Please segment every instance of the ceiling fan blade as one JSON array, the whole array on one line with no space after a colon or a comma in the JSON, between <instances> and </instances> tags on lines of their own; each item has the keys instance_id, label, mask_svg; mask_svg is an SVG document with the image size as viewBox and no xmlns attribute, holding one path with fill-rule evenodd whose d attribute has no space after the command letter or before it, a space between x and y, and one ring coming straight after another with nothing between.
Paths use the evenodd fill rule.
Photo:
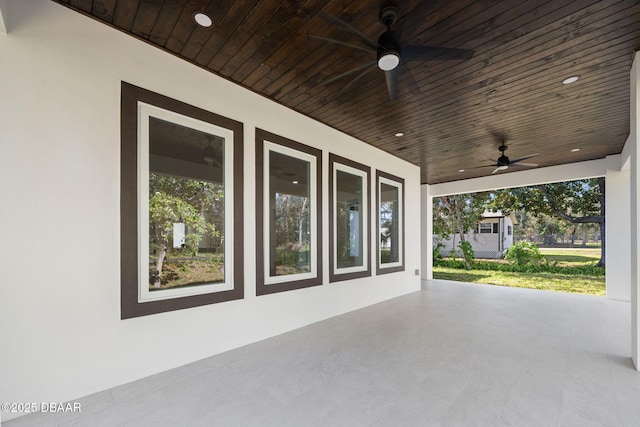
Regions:
<instances>
[{"instance_id":1,"label":"ceiling fan blade","mask_svg":"<svg viewBox=\"0 0 640 427\"><path fill-rule=\"evenodd\" d=\"M495 162L494 164L486 165L476 166L478 167L463 168L466 170L478 169L490 167L496 167L496 166Z\"/></svg>"},{"instance_id":2,"label":"ceiling fan blade","mask_svg":"<svg viewBox=\"0 0 640 427\"><path fill-rule=\"evenodd\" d=\"M511 166L519 166L532 167L536 167L540 166L538 164L528 163L515 162L511 162L510 165Z\"/></svg>"},{"instance_id":3,"label":"ceiling fan blade","mask_svg":"<svg viewBox=\"0 0 640 427\"><path fill-rule=\"evenodd\" d=\"M362 33L344 21L336 17L325 12L321 11L318 15L322 18L331 23L353 34L358 36L366 45L375 50L377 50L378 45Z\"/></svg>"},{"instance_id":4,"label":"ceiling fan blade","mask_svg":"<svg viewBox=\"0 0 640 427\"><path fill-rule=\"evenodd\" d=\"M365 64L370 68L366 69L352 80L344 87L338 92L337 97L341 96L345 93L360 79L373 70L378 68L372 67L370 66L374 64L375 63ZM357 69L361 69L365 67L360 67Z\"/></svg>"},{"instance_id":5,"label":"ceiling fan blade","mask_svg":"<svg viewBox=\"0 0 640 427\"><path fill-rule=\"evenodd\" d=\"M512 161L511 160L511 164L520 162L524 160L526 160L539 155L539 153L535 153L537 154L533 154L516 159Z\"/></svg>"},{"instance_id":6,"label":"ceiling fan blade","mask_svg":"<svg viewBox=\"0 0 640 427\"><path fill-rule=\"evenodd\" d=\"M385 75L388 92L390 100L395 100L398 96L398 75L397 68L393 69L394 70L385 71Z\"/></svg>"},{"instance_id":7,"label":"ceiling fan blade","mask_svg":"<svg viewBox=\"0 0 640 427\"><path fill-rule=\"evenodd\" d=\"M395 35L395 38L398 42L402 43L403 35L404 31L407 26L408 14L404 17L399 19L396 23L396 27L394 31Z\"/></svg>"},{"instance_id":8,"label":"ceiling fan blade","mask_svg":"<svg viewBox=\"0 0 640 427\"><path fill-rule=\"evenodd\" d=\"M450 59L469 59L474 55L474 50L466 49L451 48L432 46L403 46L401 52L402 60L409 61L424 61Z\"/></svg>"},{"instance_id":9,"label":"ceiling fan blade","mask_svg":"<svg viewBox=\"0 0 640 427\"><path fill-rule=\"evenodd\" d=\"M372 61L374 62L367 63L355 68L341 74L330 79L323 83L325 86L329 85L338 80L367 68L367 67L371 67L375 65L377 61ZM367 70L365 73L367 72L371 70ZM361 77L360 75L358 78Z\"/></svg>"},{"instance_id":10,"label":"ceiling fan blade","mask_svg":"<svg viewBox=\"0 0 640 427\"><path fill-rule=\"evenodd\" d=\"M499 167L497 168L491 173L492 175L497 173L498 171L503 170Z\"/></svg>"},{"instance_id":11,"label":"ceiling fan blade","mask_svg":"<svg viewBox=\"0 0 640 427\"><path fill-rule=\"evenodd\" d=\"M498 161L487 157L487 158L484 159L487 160L491 161L494 165L498 163Z\"/></svg>"},{"instance_id":12,"label":"ceiling fan blade","mask_svg":"<svg viewBox=\"0 0 640 427\"><path fill-rule=\"evenodd\" d=\"M319 36L310 34L308 34L308 38L328 43L332 44L336 44L364 51L365 51L369 53L373 50L370 48L366 48L361 46L355 45L338 40Z\"/></svg>"}]
</instances>

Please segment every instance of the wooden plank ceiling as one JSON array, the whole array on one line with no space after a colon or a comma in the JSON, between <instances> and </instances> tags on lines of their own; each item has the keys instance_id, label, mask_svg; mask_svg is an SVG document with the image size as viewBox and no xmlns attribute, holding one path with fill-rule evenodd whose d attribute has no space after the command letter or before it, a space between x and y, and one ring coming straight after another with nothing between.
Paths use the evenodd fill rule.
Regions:
<instances>
[{"instance_id":1,"label":"wooden plank ceiling","mask_svg":"<svg viewBox=\"0 0 640 427\"><path fill-rule=\"evenodd\" d=\"M551 0L498 1L494 0L398 0L403 44L473 49L471 59L445 60L432 55L427 62L400 62L397 100L388 99L384 72L376 68L347 88L358 72L326 85L331 78L376 60L376 52L310 39L309 34L364 47L361 37L334 23L327 15L337 17L374 42L385 29L377 17L384 2L377 0L142 0L54 0L60 3L167 51L260 94L421 167L423 183L438 183L491 174L496 166L480 167L499 157L498 146L505 137L511 159L539 153L527 162L548 166L600 158L620 152L629 133L629 72L634 50L640 48L640 6L637 1ZM195 25L193 14L204 10L215 22L210 28ZM562 80L573 75L581 76L577 82L563 86ZM526 167L511 167L502 174Z\"/></svg>"}]
</instances>

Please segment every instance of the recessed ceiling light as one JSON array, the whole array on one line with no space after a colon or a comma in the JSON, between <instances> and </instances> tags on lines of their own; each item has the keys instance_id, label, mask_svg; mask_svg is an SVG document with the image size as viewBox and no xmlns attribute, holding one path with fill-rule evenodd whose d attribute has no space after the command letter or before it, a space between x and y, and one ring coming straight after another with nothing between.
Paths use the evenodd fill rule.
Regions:
<instances>
[{"instance_id":1,"label":"recessed ceiling light","mask_svg":"<svg viewBox=\"0 0 640 427\"><path fill-rule=\"evenodd\" d=\"M396 137L400 137L404 136L404 133L402 132L399 132L395 133L395 135Z\"/></svg>"},{"instance_id":2,"label":"recessed ceiling light","mask_svg":"<svg viewBox=\"0 0 640 427\"><path fill-rule=\"evenodd\" d=\"M563 84L570 84L575 82L581 77L577 76L571 76L562 81Z\"/></svg>"},{"instance_id":3,"label":"recessed ceiling light","mask_svg":"<svg viewBox=\"0 0 640 427\"><path fill-rule=\"evenodd\" d=\"M208 27L212 26L213 22L211 18L206 14L202 12L198 12L194 14L193 18L195 22L199 25L203 27Z\"/></svg>"},{"instance_id":4,"label":"recessed ceiling light","mask_svg":"<svg viewBox=\"0 0 640 427\"><path fill-rule=\"evenodd\" d=\"M297 184L300 182L296 180L295 181L294 179L293 184Z\"/></svg>"},{"instance_id":5,"label":"recessed ceiling light","mask_svg":"<svg viewBox=\"0 0 640 427\"><path fill-rule=\"evenodd\" d=\"M572 151L570 152L577 152L581 150L580 148L575 148L570 150Z\"/></svg>"},{"instance_id":6,"label":"recessed ceiling light","mask_svg":"<svg viewBox=\"0 0 640 427\"><path fill-rule=\"evenodd\" d=\"M465 169L459 169L458 172L460 172L460 173L465 171Z\"/></svg>"}]
</instances>

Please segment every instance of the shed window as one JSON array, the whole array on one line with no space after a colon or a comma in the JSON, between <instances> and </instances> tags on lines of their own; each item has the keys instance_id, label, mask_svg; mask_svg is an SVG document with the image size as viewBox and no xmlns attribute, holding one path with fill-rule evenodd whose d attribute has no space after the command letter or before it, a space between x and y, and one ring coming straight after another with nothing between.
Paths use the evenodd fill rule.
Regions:
<instances>
[{"instance_id":1,"label":"shed window","mask_svg":"<svg viewBox=\"0 0 640 427\"><path fill-rule=\"evenodd\" d=\"M491 234L492 232L492 224L490 223L480 223L480 230L479 230L481 234Z\"/></svg>"}]
</instances>

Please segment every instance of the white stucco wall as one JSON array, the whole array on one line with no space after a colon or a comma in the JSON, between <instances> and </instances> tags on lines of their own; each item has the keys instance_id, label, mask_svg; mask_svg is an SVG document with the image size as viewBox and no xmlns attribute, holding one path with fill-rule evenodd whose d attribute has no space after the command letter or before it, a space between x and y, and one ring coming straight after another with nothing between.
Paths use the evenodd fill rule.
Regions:
<instances>
[{"instance_id":1,"label":"white stucco wall","mask_svg":"<svg viewBox=\"0 0 640 427\"><path fill-rule=\"evenodd\" d=\"M390 298L420 289L420 279L414 272L420 268L420 205L416 202L420 197L419 168L327 127L150 46L52 2L39 0L10 3L8 34L0 36L0 192L2 199L0 206L0 345L0 402L54 402L70 400ZM245 242L245 299L120 321L120 271L119 260L120 88L121 80L245 123ZM324 263L325 285L259 297L255 297L255 154L254 133L256 126L323 150L323 174L327 178L329 151L406 179L406 272L328 284L328 263ZM325 184L322 195L324 206L328 206L328 190ZM324 258L328 257L328 236L323 242ZM328 231L328 215L323 216L323 228Z\"/></svg>"},{"instance_id":2,"label":"white stucco wall","mask_svg":"<svg viewBox=\"0 0 640 427\"><path fill-rule=\"evenodd\" d=\"M433 197L431 193L431 186L427 184L423 184L421 187L421 244L422 251L421 262L421 276L422 280L433 280L433 252L431 248L433 248Z\"/></svg>"},{"instance_id":3,"label":"white stucco wall","mask_svg":"<svg viewBox=\"0 0 640 427\"><path fill-rule=\"evenodd\" d=\"M638 220L640 213L640 175L638 169L640 162L640 152L638 148L638 121L640 117L640 61L639 56L635 55L630 74L630 83L631 87L630 96L630 134L626 143L623 153L629 156L630 166L630 276L631 320L631 347L632 359L636 368L640 371L640 316L638 316L638 310L640 303L640 269L638 265L640 261L640 231Z\"/></svg>"},{"instance_id":4,"label":"white stucco wall","mask_svg":"<svg viewBox=\"0 0 640 427\"><path fill-rule=\"evenodd\" d=\"M605 179L605 200L606 224L605 237L606 245L605 249L606 267L606 289L608 298L625 301L630 301L630 258L629 249L631 244L630 233L631 220L630 213L630 167L621 168L619 156L613 156L610 160Z\"/></svg>"}]
</instances>

